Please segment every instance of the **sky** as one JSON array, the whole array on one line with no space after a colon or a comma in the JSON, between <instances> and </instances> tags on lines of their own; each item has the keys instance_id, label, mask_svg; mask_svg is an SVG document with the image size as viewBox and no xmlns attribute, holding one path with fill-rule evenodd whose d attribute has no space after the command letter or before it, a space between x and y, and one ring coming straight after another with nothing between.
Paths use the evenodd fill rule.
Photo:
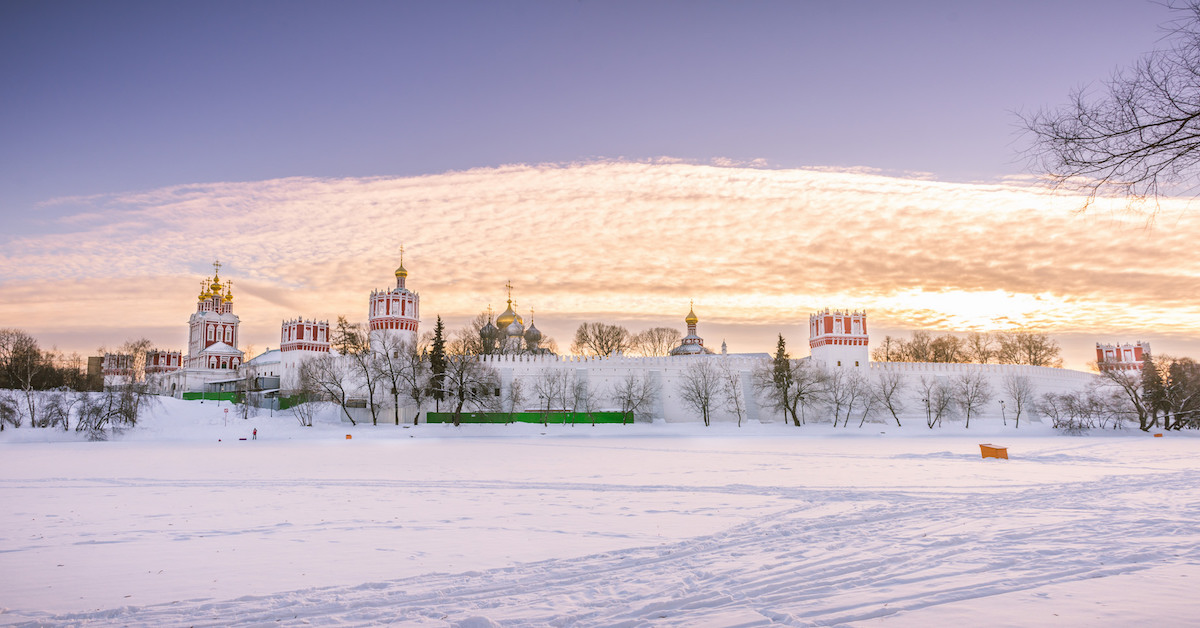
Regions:
<instances>
[{"instance_id":1,"label":"sky","mask_svg":"<svg viewBox=\"0 0 1200 628\"><path fill-rule=\"evenodd\" d=\"M1069 367L1083 368L1095 342L1148 340L1164 352L1200 355L1200 263L1193 243L1200 230L1188 199L1168 200L1154 222L1106 203L1081 215L1079 199L1046 193L1029 177L1018 114L1063 103L1072 88L1097 89L1114 70L1164 43L1162 26L1174 16L1157 2L734 2L144 3L5 2L0 12L0 326L24 328L48 345L86 354L144 335L164 348L182 348L200 284L218 257L234 288L244 344L260 350L277 344L280 319L296 317L365 319L368 291L390 286L403 242L410 287L421 293L424 329L439 314L455 327L490 305L500 311L510 279L520 311L535 310L538 327L566 346L579 321L600 319L639 328L681 324L693 299L709 346L728 340L731 351L770 351L779 333L803 356L807 314L821 307L867 309L874 338L921 329L956 331L1034 327L1056 335Z\"/></svg>"}]
</instances>

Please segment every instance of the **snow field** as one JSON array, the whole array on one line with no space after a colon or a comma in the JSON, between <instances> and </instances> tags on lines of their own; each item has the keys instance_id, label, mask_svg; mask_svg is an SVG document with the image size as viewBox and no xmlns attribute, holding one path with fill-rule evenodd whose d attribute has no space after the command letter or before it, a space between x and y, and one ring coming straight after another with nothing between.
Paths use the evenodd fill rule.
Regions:
<instances>
[{"instance_id":1,"label":"snow field","mask_svg":"<svg viewBox=\"0 0 1200 628\"><path fill-rule=\"evenodd\" d=\"M152 420L113 443L37 442L39 430L5 431L0 450L0 573L6 574L0 624L101 625L767 625L1131 625L1195 625L1194 587L1200 575L1200 439L1182 433L1156 438L1136 432L1064 438L1041 426L926 429L877 425L862 428L670 425L592 426L344 426L333 421L302 429L290 416L254 418L261 440L240 441L250 428L195 405L168 403ZM1009 461L980 459L979 442L1009 445Z\"/></svg>"}]
</instances>

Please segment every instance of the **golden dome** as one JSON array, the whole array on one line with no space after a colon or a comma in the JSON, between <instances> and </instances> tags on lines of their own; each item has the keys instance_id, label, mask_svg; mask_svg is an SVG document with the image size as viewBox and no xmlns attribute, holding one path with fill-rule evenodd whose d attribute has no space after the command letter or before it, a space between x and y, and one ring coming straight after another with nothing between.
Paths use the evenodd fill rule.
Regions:
<instances>
[{"instance_id":1,"label":"golden dome","mask_svg":"<svg viewBox=\"0 0 1200 628\"><path fill-rule=\"evenodd\" d=\"M689 325L694 325L698 322L698 318L694 312L694 305L690 305L689 309L689 313L685 319L685 323Z\"/></svg>"},{"instance_id":2,"label":"golden dome","mask_svg":"<svg viewBox=\"0 0 1200 628\"><path fill-rule=\"evenodd\" d=\"M402 260L400 266L396 270L394 275L398 278L406 278L408 275L408 271L404 268Z\"/></svg>"},{"instance_id":3,"label":"golden dome","mask_svg":"<svg viewBox=\"0 0 1200 628\"><path fill-rule=\"evenodd\" d=\"M218 276L214 275L213 281L210 287L212 296L220 294L222 286Z\"/></svg>"},{"instance_id":4,"label":"golden dome","mask_svg":"<svg viewBox=\"0 0 1200 628\"><path fill-rule=\"evenodd\" d=\"M231 291L226 291L226 293L223 298L223 302L228 303L232 303L233 299Z\"/></svg>"},{"instance_id":5,"label":"golden dome","mask_svg":"<svg viewBox=\"0 0 1200 628\"><path fill-rule=\"evenodd\" d=\"M498 329L502 330L506 330L508 326L512 324L517 318L516 312L512 309L512 302L509 298L507 309L496 319L495 323Z\"/></svg>"}]
</instances>

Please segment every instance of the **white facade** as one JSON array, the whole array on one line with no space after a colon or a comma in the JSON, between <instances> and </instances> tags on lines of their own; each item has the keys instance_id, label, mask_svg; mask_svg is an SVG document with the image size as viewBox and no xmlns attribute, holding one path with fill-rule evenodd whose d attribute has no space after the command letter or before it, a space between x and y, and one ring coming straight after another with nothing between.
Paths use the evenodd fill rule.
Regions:
<instances>
[{"instance_id":1,"label":"white facade","mask_svg":"<svg viewBox=\"0 0 1200 628\"><path fill-rule=\"evenodd\" d=\"M582 384L596 399L591 411L621 409L612 391L630 376L649 382L658 394L639 413L638 420L699 421L699 414L682 392L689 369L705 363L732 384L714 396L710 418L717 422L739 420L733 405L726 402L731 391L740 399L742 421L780 422L785 419L756 384L758 373L771 369L771 356L764 354L712 354L696 331L698 319L692 308L685 319L688 333L668 357L641 358L618 355L606 357L560 356L533 351L479 356L482 363L495 372L499 396L510 400L515 381L524 394L516 410L537 411L546 401L536 396L537 382L554 374L561 380ZM804 358L812 368L853 380L863 390L875 385L884 377L899 377L901 420L925 420L929 386L951 387L967 377L983 380L990 391L990 401L971 418L1000 419L1016 405L1007 398L1014 378L1026 383L1033 396L1081 390L1096 381L1097 375L1064 369L1013 365L870 363L868 350L869 340L866 312L825 310L810 315L807 324L811 357ZM239 320L232 310L232 289L215 274L204 286L189 322L189 345L183 368L154 376L157 391L177 395L234 379L243 356L236 348ZM282 395L297 387L300 367L305 360L331 355L329 322L298 318L281 322L280 349L257 366L270 368L267 376L278 376ZM388 337L416 342L419 325L419 295L406 287L407 272L401 259L394 289L373 291L369 296L368 319L372 350L380 351ZM482 332L499 336L502 328L518 340L529 340L521 318L513 311L510 285L509 308ZM1139 356L1147 347L1140 343L1128 349L1098 345L1098 356ZM807 412L830 420L829 409L809 398ZM877 406L872 408L877 421L892 418ZM378 395L377 403L390 404L390 395ZM412 416L416 409L406 408L403 415ZM367 397L360 384L357 397ZM871 405L858 404L859 412ZM555 405L572 403L566 398Z\"/></svg>"}]
</instances>

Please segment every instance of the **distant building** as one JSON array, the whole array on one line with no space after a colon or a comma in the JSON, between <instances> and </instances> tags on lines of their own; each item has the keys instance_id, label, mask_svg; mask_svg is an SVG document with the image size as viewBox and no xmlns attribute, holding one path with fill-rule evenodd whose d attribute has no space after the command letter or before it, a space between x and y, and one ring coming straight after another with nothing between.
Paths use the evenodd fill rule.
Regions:
<instances>
[{"instance_id":1,"label":"distant building","mask_svg":"<svg viewBox=\"0 0 1200 628\"><path fill-rule=\"evenodd\" d=\"M1122 345L1104 344L1096 343L1097 368L1102 372L1117 371L1142 371L1144 357L1150 353L1150 343L1140 341L1132 345L1127 343Z\"/></svg>"}]
</instances>

